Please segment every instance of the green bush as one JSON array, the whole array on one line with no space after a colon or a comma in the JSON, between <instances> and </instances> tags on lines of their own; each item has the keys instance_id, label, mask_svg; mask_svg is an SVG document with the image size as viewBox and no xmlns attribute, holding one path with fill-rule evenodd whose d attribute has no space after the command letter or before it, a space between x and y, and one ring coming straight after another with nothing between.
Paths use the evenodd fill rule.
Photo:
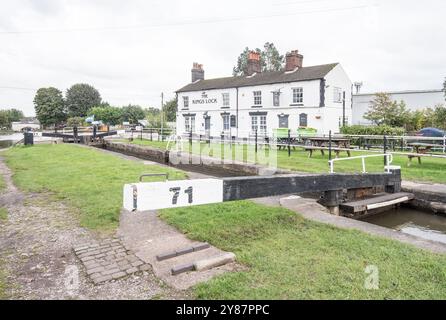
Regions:
<instances>
[{"instance_id":1,"label":"green bush","mask_svg":"<svg viewBox=\"0 0 446 320\"><path fill-rule=\"evenodd\" d=\"M84 120L84 118L80 117L71 117L67 119L66 124L68 127L72 127L77 126L77 127L84 126L86 124Z\"/></svg>"},{"instance_id":2,"label":"green bush","mask_svg":"<svg viewBox=\"0 0 446 320\"><path fill-rule=\"evenodd\" d=\"M400 127L392 127L387 125L373 126L355 125L350 126L345 126L341 128L341 133L349 135L387 135L400 136L406 133L405 129Z\"/></svg>"}]
</instances>

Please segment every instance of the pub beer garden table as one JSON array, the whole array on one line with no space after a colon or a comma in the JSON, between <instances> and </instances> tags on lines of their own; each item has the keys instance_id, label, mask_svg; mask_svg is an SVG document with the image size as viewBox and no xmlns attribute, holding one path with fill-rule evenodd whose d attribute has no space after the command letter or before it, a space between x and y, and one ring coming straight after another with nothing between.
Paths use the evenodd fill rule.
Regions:
<instances>
[{"instance_id":1,"label":"pub beer garden table","mask_svg":"<svg viewBox=\"0 0 446 320\"><path fill-rule=\"evenodd\" d=\"M408 143L407 145L412 147L415 151L415 154L408 154L409 162L409 167L413 158L418 158L418 163L421 164L421 155L430 153L431 149L436 147L441 149L442 145L426 143L416 142L412 143Z\"/></svg>"},{"instance_id":2,"label":"pub beer garden table","mask_svg":"<svg viewBox=\"0 0 446 320\"><path fill-rule=\"evenodd\" d=\"M312 150L320 150L322 155L324 155L324 150L328 150L330 138L326 137L309 137L303 139L307 141L311 144L305 147L305 150L310 152L309 157L312 157ZM346 138L341 138L331 137L332 146L332 150L336 153L336 158L341 151L346 151L348 156L352 156L350 150L342 150L345 149L350 149L350 139Z\"/></svg>"}]
</instances>

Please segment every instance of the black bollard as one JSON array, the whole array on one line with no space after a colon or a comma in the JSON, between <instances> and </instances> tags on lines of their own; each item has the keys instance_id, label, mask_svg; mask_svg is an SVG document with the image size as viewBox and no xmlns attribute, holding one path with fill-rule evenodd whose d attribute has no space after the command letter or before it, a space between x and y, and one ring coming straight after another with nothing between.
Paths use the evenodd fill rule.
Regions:
<instances>
[{"instance_id":1,"label":"black bollard","mask_svg":"<svg viewBox=\"0 0 446 320\"><path fill-rule=\"evenodd\" d=\"M24 132L24 145L26 146L35 144L34 143L34 138L33 140L34 136L32 132L25 131L27 132Z\"/></svg>"}]
</instances>

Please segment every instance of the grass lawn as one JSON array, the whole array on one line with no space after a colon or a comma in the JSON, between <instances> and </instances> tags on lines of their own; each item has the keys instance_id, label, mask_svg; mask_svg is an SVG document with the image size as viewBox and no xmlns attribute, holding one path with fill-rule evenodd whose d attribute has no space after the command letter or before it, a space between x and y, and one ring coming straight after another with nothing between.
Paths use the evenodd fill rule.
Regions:
<instances>
[{"instance_id":1,"label":"grass lawn","mask_svg":"<svg viewBox=\"0 0 446 320\"><path fill-rule=\"evenodd\" d=\"M409 168L407 156L394 155L394 160L392 164L401 166L403 179L417 181L421 181L442 183L446 183L446 159L422 158L422 163L420 166L415 158ZM291 157L288 157L288 150L277 150L277 163L278 167L302 172L317 173L325 173L329 171L328 162L328 152L323 156L317 151L314 153L312 158L308 158L308 153L301 148L297 148L291 151ZM361 160L350 160L335 163L335 172L358 172L362 169ZM198 154L201 148L202 155L207 155L214 156L214 154L223 155L223 151L217 152L221 145L216 143L209 146L203 143L198 148L198 143L194 143L193 152ZM368 172L378 172L383 171L384 158L370 158L366 160L366 167ZM247 156L247 146L236 145L229 154L232 152L232 159L243 161L251 161ZM134 139L132 143L134 144L150 146L166 150L167 142ZM353 151L352 156L368 154L377 154L363 151ZM183 150L189 150L189 145L186 141L183 145ZM347 157L346 153L342 152L340 157ZM120 140L124 142L128 142L128 140ZM261 158L258 163L262 163ZM254 147L250 146L251 150Z\"/></svg>"},{"instance_id":2,"label":"grass lawn","mask_svg":"<svg viewBox=\"0 0 446 320\"><path fill-rule=\"evenodd\" d=\"M446 256L437 255L394 241L376 237L357 231L339 229L331 226L306 220L301 216L285 209L265 207L248 201L239 201L221 204L162 210L161 217L187 234L190 238L208 242L218 247L235 253L239 262L247 266L250 270L225 274L194 288L196 296L201 299L446 299ZM379 290L365 290L364 283L367 276L364 269L368 265L376 265L379 269Z\"/></svg>"},{"instance_id":3,"label":"grass lawn","mask_svg":"<svg viewBox=\"0 0 446 320\"><path fill-rule=\"evenodd\" d=\"M8 216L8 212L7 212L6 208L0 207L0 221L2 221L3 219L3 221L7 220Z\"/></svg>"},{"instance_id":4,"label":"grass lawn","mask_svg":"<svg viewBox=\"0 0 446 320\"><path fill-rule=\"evenodd\" d=\"M167 145L167 141L158 141L154 140L152 141L144 139L142 140L138 138L134 138L132 142L131 141L132 144L143 145L151 146L157 148L164 150L166 149ZM129 140L127 139L120 139L117 141L125 142L129 142Z\"/></svg>"},{"instance_id":5,"label":"grass lawn","mask_svg":"<svg viewBox=\"0 0 446 320\"><path fill-rule=\"evenodd\" d=\"M6 184L3 176L1 174L0 177L0 191L4 190L6 188Z\"/></svg>"},{"instance_id":6,"label":"grass lawn","mask_svg":"<svg viewBox=\"0 0 446 320\"><path fill-rule=\"evenodd\" d=\"M56 145L36 145L32 147L15 147L4 153L8 165L14 172L13 180L16 185L23 190L33 192L49 191L59 198L67 201L70 205L79 210L82 225L93 229L110 230L117 226L120 210L122 206L122 190L125 183L137 182L141 173L163 173L168 172L172 180L185 178L185 174L180 171L154 165L150 166L124 159L92 149L70 144L58 144ZM160 181L163 177L154 177L145 181Z\"/></svg>"}]
</instances>

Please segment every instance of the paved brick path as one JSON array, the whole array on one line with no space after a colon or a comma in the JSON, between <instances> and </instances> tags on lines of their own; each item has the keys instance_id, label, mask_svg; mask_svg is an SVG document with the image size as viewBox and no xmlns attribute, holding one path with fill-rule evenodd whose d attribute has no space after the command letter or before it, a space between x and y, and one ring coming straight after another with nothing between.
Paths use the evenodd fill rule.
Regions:
<instances>
[{"instance_id":1,"label":"paved brick path","mask_svg":"<svg viewBox=\"0 0 446 320\"><path fill-rule=\"evenodd\" d=\"M119 279L140 271L150 270L151 266L142 261L132 252L126 249L119 238L110 239L104 240L98 243L92 243L78 246L74 248L75 255L79 258L86 269L87 274L96 285L113 279Z\"/></svg>"}]
</instances>

